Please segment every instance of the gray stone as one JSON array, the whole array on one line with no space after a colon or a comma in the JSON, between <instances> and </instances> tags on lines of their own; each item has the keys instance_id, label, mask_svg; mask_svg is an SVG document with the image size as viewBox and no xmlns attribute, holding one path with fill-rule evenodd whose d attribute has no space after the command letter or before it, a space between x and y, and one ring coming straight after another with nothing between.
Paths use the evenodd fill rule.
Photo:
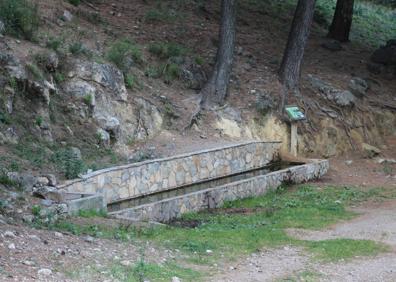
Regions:
<instances>
[{"instance_id":1,"label":"gray stone","mask_svg":"<svg viewBox=\"0 0 396 282\"><path fill-rule=\"evenodd\" d=\"M396 65L396 40L389 40L385 46L381 46L379 49L375 50L371 57L371 61L378 64L387 65Z\"/></svg>"},{"instance_id":2,"label":"gray stone","mask_svg":"<svg viewBox=\"0 0 396 282\"><path fill-rule=\"evenodd\" d=\"M68 10L64 10L63 14L61 18L63 21L68 22L72 21L73 20L73 16Z\"/></svg>"},{"instance_id":3,"label":"gray stone","mask_svg":"<svg viewBox=\"0 0 396 282\"><path fill-rule=\"evenodd\" d=\"M37 184L37 178L34 176L28 173L8 172L7 175L11 180L16 182L20 184L22 188L26 191L32 191L34 186Z\"/></svg>"},{"instance_id":4,"label":"gray stone","mask_svg":"<svg viewBox=\"0 0 396 282\"><path fill-rule=\"evenodd\" d=\"M58 69L59 63L59 58L56 52L50 52L47 57L46 60L45 65L46 69L50 72L54 72Z\"/></svg>"},{"instance_id":5,"label":"gray stone","mask_svg":"<svg viewBox=\"0 0 396 282\"><path fill-rule=\"evenodd\" d=\"M360 98L365 96L368 89L368 84L364 79L357 77L355 77L351 79L349 83L349 87L351 91L356 97L360 97Z\"/></svg>"},{"instance_id":6,"label":"gray stone","mask_svg":"<svg viewBox=\"0 0 396 282\"><path fill-rule=\"evenodd\" d=\"M376 147L366 143L362 143L362 148L364 153L366 157L371 158L372 158L380 154L381 152L381 150L380 149Z\"/></svg>"},{"instance_id":7,"label":"gray stone","mask_svg":"<svg viewBox=\"0 0 396 282\"><path fill-rule=\"evenodd\" d=\"M85 242L92 243L94 242L94 238L91 236L85 236L84 239Z\"/></svg>"},{"instance_id":8,"label":"gray stone","mask_svg":"<svg viewBox=\"0 0 396 282\"><path fill-rule=\"evenodd\" d=\"M15 233L9 230L6 230L3 234L4 237L9 238L14 238L17 236L14 234Z\"/></svg>"},{"instance_id":9,"label":"gray stone","mask_svg":"<svg viewBox=\"0 0 396 282\"><path fill-rule=\"evenodd\" d=\"M48 174L43 176L46 177L48 180L48 186L56 187L57 183L57 180L55 175L53 174Z\"/></svg>"},{"instance_id":10,"label":"gray stone","mask_svg":"<svg viewBox=\"0 0 396 282\"><path fill-rule=\"evenodd\" d=\"M38 177L37 180L37 185L42 186L48 186L49 182L48 178L46 177Z\"/></svg>"},{"instance_id":11,"label":"gray stone","mask_svg":"<svg viewBox=\"0 0 396 282\"><path fill-rule=\"evenodd\" d=\"M39 269L38 272L37 272L39 276L50 276L52 274L52 270L45 268L41 268L43 269Z\"/></svg>"},{"instance_id":12,"label":"gray stone","mask_svg":"<svg viewBox=\"0 0 396 282\"><path fill-rule=\"evenodd\" d=\"M71 147L69 148L73 157L79 160L83 159L82 158L81 150L79 148L75 147Z\"/></svg>"},{"instance_id":13,"label":"gray stone","mask_svg":"<svg viewBox=\"0 0 396 282\"><path fill-rule=\"evenodd\" d=\"M105 147L109 147L110 145L110 134L105 130L101 128L99 128L96 133L101 144L105 146Z\"/></svg>"},{"instance_id":14,"label":"gray stone","mask_svg":"<svg viewBox=\"0 0 396 282\"><path fill-rule=\"evenodd\" d=\"M0 35L3 35L5 32L5 27L4 23L0 20Z\"/></svg>"},{"instance_id":15,"label":"gray stone","mask_svg":"<svg viewBox=\"0 0 396 282\"><path fill-rule=\"evenodd\" d=\"M342 107L352 106L355 104L356 98L350 91L346 90L341 90L334 87L330 84L313 75L308 75L308 79L310 83L312 88L317 91L321 94L328 100L333 102L338 105Z\"/></svg>"},{"instance_id":16,"label":"gray stone","mask_svg":"<svg viewBox=\"0 0 396 282\"><path fill-rule=\"evenodd\" d=\"M322 47L331 51L335 52L343 50L343 48L340 42L336 40L330 40L323 43L321 45Z\"/></svg>"}]
</instances>

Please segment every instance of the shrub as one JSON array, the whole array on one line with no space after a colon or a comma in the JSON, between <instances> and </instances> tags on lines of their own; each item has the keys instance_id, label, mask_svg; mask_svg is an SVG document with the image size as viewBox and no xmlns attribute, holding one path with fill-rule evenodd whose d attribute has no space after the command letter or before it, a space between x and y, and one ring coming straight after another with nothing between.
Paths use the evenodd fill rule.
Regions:
<instances>
[{"instance_id":1,"label":"shrub","mask_svg":"<svg viewBox=\"0 0 396 282\"><path fill-rule=\"evenodd\" d=\"M78 6L80 4L80 0L69 0L68 2L73 5L76 6Z\"/></svg>"},{"instance_id":2,"label":"shrub","mask_svg":"<svg viewBox=\"0 0 396 282\"><path fill-rule=\"evenodd\" d=\"M36 79L40 80L44 80L44 76L42 72L38 66L34 64L30 64L30 63L26 65L26 67L29 73Z\"/></svg>"},{"instance_id":3,"label":"shrub","mask_svg":"<svg viewBox=\"0 0 396 282\"><path fill-rule=\"evenodd\" d=\"M129 74L126 74L124 77L124 81L126 86L128 89L132 89L134 87L136 79L133 75Z\"/></svg>"},{"instance_id":4,"label":"shrub","mask_svg":"<svg viewBox=\"0 0 396 282\"><path fill-rule=\"evenodd\" d=\"M177 57L185 55L187 53L187 49L185 47L173 42L166 43L162 42L156 42L158 43L154 43L150 44L149 48L149 52L153 54L162 59L167 59L173 57Z\"/></svg>"},{"instance_id":5,"label":"shrub","mask_svg":"<svg viewBox=\"0 0 396 282\"><path fill-rule=\"evenodd\" d=\"M84 52L84 48L85 49L82 43L80 42L75 42L69 45L69 49L70 53L73 53L71 54L76 55Z\"/></svg>"},{"instance_id":6,"label":"shrub","mask_svg":"<svg viewBox=\"0 0 396 282\"><path fill-rule=\"evenodd\" d=\"M174 63L169 63L171 64L166 64L163 70L164 79L166 83L169 83L178 78L179 78L180 74L180 66Z\"/></svg>"},{"instance_id":7,"label":"shrub","mask_svg":"<svg viewBox=\"0 0 396 282\"><path fill-rule=\"evenodd\" d=\"M59 37L50 37L47 42L46 45L46 47L55 50L53 51L58 51L59 49L63 44L63 39Z\"/></svg>"},{"instance_id":8,"label":"shrub","mask_svg":"<svg viewBox=\"0 0 396 282\"><path fill-rule=\"evenodd\" d=\"M4 23L6 28L6 32L14 36L22 37L28 40L32 40L35 34L38 29L39 23L39 19L37 6L26 0L0 0L0 18Z\"/></svg>"},{"instance_id":9,"label":"shrub","mask_svg":"<svg viewBox=\"0 0 396 282\"><path fill-rule=\"evenodd\" d=\"M67 149L61 149L56 152L51 158L51 161L55 163L59 170L64 174L67 179L71 179L76 178L82 173L86 171L86 166L84 162L75 155L73 151L69 148L65 148Z\"/></svg>"},{"instance_id":10,"label":"shrub","mask_svg":"<svg viewBox=\"0 0 396 282\"><path fill-rule=\"evenodd\" d=\"M142 63L142 53L139 47L134 44L133 42L127 39L121 39L123 40L116 41L110 48L107 54L107 59L115 64L119 68L125 72L129 69L128 62L128 58L132 60L137 63Z\"/></svg>"}]
</instances>

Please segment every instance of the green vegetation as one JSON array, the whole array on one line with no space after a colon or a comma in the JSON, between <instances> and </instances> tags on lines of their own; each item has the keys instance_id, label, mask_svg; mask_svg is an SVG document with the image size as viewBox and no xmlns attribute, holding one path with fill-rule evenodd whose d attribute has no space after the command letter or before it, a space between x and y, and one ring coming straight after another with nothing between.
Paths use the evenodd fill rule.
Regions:
<instances>
[{"instance_id":1,"label":"green vegetation","mask_svg":"<svg viewBox=\"0 0 396 282\"><path fill-rule=\"evenodd\" d=\"M54 153L55 154L51 156L51 161L55 163L55 164L58 168L64 174L67 179L71 179L76 178L82 173L86 171L86 166L83 160L79 159L75 154L70 148L66 148L64 149L60 149Z\"/></svg>"},{"instance_id":2,"label":"green vegetation","mask_svg":"<svg viewBox=\"0 0 396 282\"><path fill-rule=\"evenodd\" d=\"M26 63L26 68L30 74L34 77L34 79L40 80L44 80L44 75L40 68L36 65L31 63L27 64Z\"/></svg>"},{"instance_id":3,"label":"green vegetation","mask_svg":"<svg viewBox=\"0 0 396 282\"><path fill-rule=\"evenodd\" d=\"M361 44L367 45L368 44L377 47L383 44L388 40L393 38L396 32L396 22L394 19L394 11L390 6L379 5L385 2L392 4L393 0L378 0L373 1L355 1L354 13L351 34L351 42L356 41ZM248 5L269 14L275 18L283 17L286 15L290 15L295 8L297 0L274 1L266 0L249 0ZM319 0L316 2L315 21L324 28L327 29L331 23L334 13L336 2L336 0ZM322 31L327 33L327 30Z\"/></svg>"},{"instance_id":4,"label":"green vegetation","mask_svg":"<svg viewBox=\"0 0 396 282\"><path fill-rule=\"evenodd\" d=\"M137 282L144 281L171 281L173 276L177 276L183 281L199 281L201 275L196 271L189 269L180 267L173 263L166 263L163 265L159 265L145 262L141 260L131 267L127 267L117 264L112 267L110 271L113 277L119 281Z\"/></svg>"},{"instance_id":5,"label":"green vegetation","mask_svg":"<svg viewBox=\"0 0 396 282\"><path fill-rule=\"evenodd\" d=\"M69 3L75 6L78 6L80 4L80 0L68 0Z\"/></svg>"},{"instance_id":6,"label":"green vegetation","mask_svg":"<svg viewBox=\"0 0 396 282\"><path fill-rule=\"evenodd\" d=\"M196 263L209 263L224 256L231 258L243 254L247 254L263 247L275 247L283 245L292 245L301 246L314 253L317 258L323 260L333 260L346 259L356 256L375 254L387 250L385 246L369 241L339 239L314 242L299 240L290 237L285 233L285 228L296 228L319 229L333 224L339 220L351 219L355 214L346 210L345 206L372 198L387 197L378 189L365 192L356 189L344 187L335 187L321 188L309 186L301 186L295 190L279 189L264 196L226 203L224 208L216 211L187 214L174 226L135 229L127 226L111 227L100 225L78 225L68 221L60 222L50 228L60 229L77 234L86 234L108 238L114 238L129 241L139 239L153 240L167 248L179 249L190 255L190 260ZM211 256L206 255L208 250L214 251Z\"/></svg>"},{"instance_id":7,"label":"green vegetation","mask_svg":"<svg viewBox=\"0 0 396 282\"><path fill-rule=\"evenodd\" d=\"M322 260L329 261L337 261L343 259L348 259L352 258L356 256L366 256L373 255L377 254L381 252L385 252L390 249L385 245L368 240L337 239L333 240L328 240L313 242L306 242L305 246L306 245L309 250L315 254L317 258Z\"/></svg>"},{"instance_id":8,"label":"green vegetation","mask_svg":"<svg viewBox=\"0 0 396 282\"><path fill-rule=\"evenodd\" d=\"M64 39L60 37L49 37L46 44L46 47L51 49L55 51L58 51L62 46L64 42Z\"/></svg>"},{"instance_id":9,"label":"green vegetation","mask_svg":"<svg viewBox=\"0 0 396 282\"><path fill-rule=\"evenodd\" d=\"M188 51L185 47L179 44L172 42L157 42L149 45L149 52L153 54L162 59L168 59L173 57L177 57L185 55Z\"/></svg>"},{"instance_id":10,"label":"green vegetation","mask_svg":"<svg viewBox=\"0 0 396 282\"><path fill-rule=\"evenodd\" d=\"M0 184L5 186L14 187L19 187L19 183L9 178L4 170L0 170Z\"/></svg>"},{"instance_id":11,"label":"green vegetation","mask_svg":"<svg viewBox=\"0 0 396 282\"><path fill-rule=\"evenodd\" d=\"M43 122L43 117L41 116L37 116L35 120L36 125L40 127L42 126Z\"/></svg>"},{"instance_id":12,"label":"green vegetation","mask_svg":"<svg viewBox=\"0 0 396 282\"><path fill-rule=\"evenodd\" d=\"M83 53L85 50L84 45L80 42L75 42L69 45L69 49L70 53L74 54L72 55L77 55Z\"/></svg>"},{"instance_id":13,"label":"green vegetation","mask_svg":"<svg viewBox=\"0 0 396 282\"><path fill-rule=\"evenodd\" d=\"M145 20L148 22L173 22L179 18L181 17L176 12L176 11L168 9L160 8L156 8L158 9L152 9L145 13Z\"/></svg>"},{"instance_id":14,"label":"green vegetation","mask_svg":"<svg viewBox=\"0 0 396 282\"><path fill-rule=\"evenodd\" d=\"M136 77L131 74L125 74L124 76L124 80L126 88L130 89L134 88L134 87L136 83Z\"/></svg>"},{"instance_id":15,"label":"green vegetation","mask_svg":"<svg viewBox=\"0 0 396 282\"><path fill-rule=\"evenodd\" d=\"M83 97L83 99L84 103L88 106L92 106L93 102L93 98L94 99L92 95L90 94L89 94Z\"/></svg>"},{"instance_id":16,"label":"green vegetation","mask_svg":"<svg viewBox=\"0 0 396 282\"><path fill-rule=\"evenodd\" d=\"M119 68L124 72L128 72L130 66L128 64L128 58L134 61L132 63L140 63L143 61L142 57L142 53L139 47L131 41L127 39L123 39L115 42L110 48L107 54L107 59L115 64Z\"/></svg>"},{"instance_id":17,"label":"green vegetation","mask_svg":"<svg viewBox=\"0 0 396 282\"><path fill-rule=\"evenodd\" d=\"M28 40L32 40L38 28L40 20L38 14L37 6L26 0L0 0L0 19L4 22L7 33L11 35L24 38Z\"/></svg>"}]
</instances>

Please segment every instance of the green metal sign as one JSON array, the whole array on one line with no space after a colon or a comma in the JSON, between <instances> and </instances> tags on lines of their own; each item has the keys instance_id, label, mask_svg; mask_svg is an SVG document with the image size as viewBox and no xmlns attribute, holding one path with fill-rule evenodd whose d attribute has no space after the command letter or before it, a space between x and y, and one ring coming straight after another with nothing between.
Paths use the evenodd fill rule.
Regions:
<instances>
[{"instance_id":1,"label":"green metal sign","mask_svg":"<svg viewBox=\"0 0 396 282\"><path fill-rule=\"evenodd\" d=\"M298 108L300 107L294 106L286 106L285 109L286 112L291 121L297 121L306 119L304 113Z\"/></svg>"}]
</instances>

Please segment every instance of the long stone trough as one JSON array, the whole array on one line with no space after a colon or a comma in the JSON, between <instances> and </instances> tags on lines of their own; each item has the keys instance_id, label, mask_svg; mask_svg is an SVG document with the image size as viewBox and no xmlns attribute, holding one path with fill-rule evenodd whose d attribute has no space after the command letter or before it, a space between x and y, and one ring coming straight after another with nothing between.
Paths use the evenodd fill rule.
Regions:
<instances>
[{"instance_id":1,"label":"long stone trough","mask_svg":"<svg viewBox=\"0 0 396 282\"><path fill-rule=\"evenodd\" d=\"M319 178L327 172L329 165L328 160L312 160L303 164L291 164L285 168L274 168L271 164L280 162L279 150L281 142L266 142L254 141L181 155L167 158L153 160L96 171L81 178L64 184L58 188L74 194L87 194L102 198L103 202L99 201L101 209L104 201L113 217L138 221L151 221L166 222L187 212L219 207L227 201L265 194L269 189L275 189L283 183L300 183ZM78 210L79 206L84 207L84 197L72 203L73 210Z\"/></svg>"}]
</instances>

